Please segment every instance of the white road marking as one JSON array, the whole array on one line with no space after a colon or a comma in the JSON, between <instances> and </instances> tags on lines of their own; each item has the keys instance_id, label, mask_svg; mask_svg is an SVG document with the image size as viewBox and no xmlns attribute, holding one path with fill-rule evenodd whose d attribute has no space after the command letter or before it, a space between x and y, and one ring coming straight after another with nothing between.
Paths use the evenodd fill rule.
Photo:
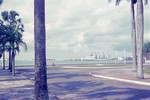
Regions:
<instances>
[{"instance_id":1,"label":"white road marking","mask_svg":"<svg viewBox=\"0 0 150 100\"><path fill-rule=\"evenodd\" d=\"M77 68L81 69L90 68L99 68L112 69L117 69L115 68L119 69L126 68L131 68L126 66L124 67L82 67L70 66L62 66L62 68L69 68L73 69Z\"/></svg>"},{"instance_id":2,"label":"white road marking","mask_svg":"<svg viewBox=\"0 0 150 100\"><path fill-rule=\"evenodd\" d=\"M94 74L90 73L92 76L105 79L114 80L124 82L135 84L139 85L150 86L150 83L146 82L137 81L133 80L124 79L112 77L105 76L99 75Z\"/></svg>"}]
</instances>

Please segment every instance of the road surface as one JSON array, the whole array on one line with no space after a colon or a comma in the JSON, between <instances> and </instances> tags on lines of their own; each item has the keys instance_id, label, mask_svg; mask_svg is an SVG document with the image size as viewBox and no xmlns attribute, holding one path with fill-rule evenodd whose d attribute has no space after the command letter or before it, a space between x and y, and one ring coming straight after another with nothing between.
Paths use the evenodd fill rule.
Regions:
<instances>
[{"instance_id":1,"label":"road surface","mask_svg":"<svg viewBox=\"0 0 150 100\"><path fill-rule=\"evenodd\" d=\"M92 76L88 73L97 72L101 72L105 70L102 68L67 68L60 66L50 66L47 68L47 72L49 93L55 94L57 96L61 99L64 100L150 100L150 86L146 86L133 84L124 82L115 81L106 79L98 78ZM30 78L29 79L33 80L34 78L34 71L33 67L26 67L20 68L21 67L17 68L26 76Z\"/></svg>"}]
</instances>

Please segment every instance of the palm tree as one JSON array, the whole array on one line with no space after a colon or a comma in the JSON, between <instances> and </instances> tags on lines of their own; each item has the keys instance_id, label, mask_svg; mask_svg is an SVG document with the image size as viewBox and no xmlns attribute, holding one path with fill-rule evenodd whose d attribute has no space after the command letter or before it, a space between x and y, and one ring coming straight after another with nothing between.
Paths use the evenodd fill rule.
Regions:
<instances>
[{"instance_id":1,"label":"palm tree","mask_svg":"<svg viewBox=\"0 0 150 100\"><path fill-rule=\"evenodd\" d=\"M35 96L34 95L35 99L36 100L49 100L47 85L47 79L46 62L46 46L45 29L45 0L34 0L34 32L35 48L35 83L34 87L35 93L34 92Z\"/></svg>"},{"instance_id":2,"label":"palm tree","mask_svg":"<svg viewBox=\"0 0 150 100\"><path fill-rule=\"evenodd\" d=\"M4 67L5 66L5 60L4 61L5 57L3 56L3 70L5 67ZM2 51L0 52L0 59L2 57L2 53L4 49L1 49ZM3 0L0 0L0 6L3 3ZM4 54L3 54L4 55Z\"/></svg>"},{"instance_id":3,"label":"palm tree","mask_svg":"<svg viewBox=\"0 0 150 100\"><path fill-rule=\"evenodd\" d=\"M11 73L12 71L12 61L11 63L12 59L11 61L12 56L11 58L12 54L11 56L12 49L11 45L9 44L11 43L7 44L6 45L6 51L8 52L9 56L9 62L8 71L9 69Z\"/></svg>"},{"instance_id":4,"label":"palm tree","mask_svg":"<svg viewBox=\"0 0 150 100\"><path fill-rule=\"evenodd\" d=\"M144 34L144 20L143 5L143 0L137 0L137 55L138 63L137 74L137 78L143 79L144 78L143 67L143 48Z\"/></svg>"},{"instance_id":5,"label":"palm tree","mask_svg":"<svg viewBox=\"0 0 150 100\"><path fill-rule=\"evenodd\" d=\"M131 39L132 43L131 41L132 45L132 49L133 61L133 71L137 71L137 47L136 34L136 28L135 15L134 4L136 4L137 0L131 0L131 22L132 26L131 31Z\"/></svg>"},{"instance_id":6,"label":"palm tree","mask_svg":"<svg viewBox=\"0 0 150 100\"><path fill-rule=\"evenodd\" d=\"M132 26L131 35L132 47L133 61L133 71L137 71L137 65L138 67L137 62L138 64L137 55L137 40L136 27L135 14L134 8L134 4L138 3L137 2L137 0L130 0L131 1L131 16L132 14L131 18L132 16L131 22ZM116 0L116 5L120 5L118 4L122 1L120 0ZM148 2L148 0L144 0L145 2L146 5ZM110 1L112 0L108 0ZM128 1L130 1L128 0L126 0Z\"/></svg>"},{"instance_id":7,"label":"palm tree","mask_svg":"<svg viewBox=\"0 0 150 100\"><path fill-rule=\"evenodd\" d=\"M9 22L9 15L8 11L4 11L1 13L2 19L3 20L1 20L5 27L6 27L5 32L4 34L8 33L8 26L7 26ZM3 54L3 66L6 64L4 63L5 61L5 51ZM8 38L7 36L7 41L5 42L8 42ZM6 24L6 22L7 22L7 23ZM3 39L2 38L2 40L3 40ZM9 53L9 55L10 55L10 54ZM10 61L9 60L9 62L10 62ZM9 65L9 67L10 67L10 66Z\"/></svg>"},{"instance_id":8,"label":"palm tree","mask_svg":"<svg viewBox=\"0 0 150 100\"><path fill-rule=\"evenodd\" d=\"M136 37L136 26L135 17L134 4L136 4L137 0L130 0L130 3L131 1L131 26L132 24L131 33L131 39L132 43L131 41L132 45L132 49L133 61L133 71L137 71L137 50ZM116 5L119 5L122 0L116 0ZM109 0L109 2L111 1L113 0ZM126 0L128 1L129 1L129 0Z\"/></svg>"},{"instance_id":9,"label":"palm tree","mask_svg":"<svg viewBox=\"0 0 150 100\"><path fill-rule=\"evenodd\" d=\"M19 54L20 50L20 46L22 46L25 50L26 52L27 48L27 44L23 41L22 36L23 35L19 32L18 31L20 30L16 30L15 34L14 35L14 41L12 42L14 42L12 46L12 58L11 56L12 63L12 67L13 75L15 75L15 57L18 51Z\"/></svg>"},{"instance_id":10,"label":"palm tree","mask_svg":"<svg viewBox=\"0 0 150 100\"><path fill-rule=\"evenodd\" d=\"M11 42L12 46L12 59L11 57L12 63L13 75L15 75L15 61L16 51L18 51L19 53L20 49L20 45L24 47L25 50L27 50L27 46L25 42L24 42L22 38L22 34L24 31L24 27L22 23L21 24L21 19L15 19L17 18L15 17L20 15L14 11L10 11L10 15L12 20L13 20L14 23L12 24L14 24L13 27L14 28L12 36L13 37Z\"/></svg>"},{"instance_id":11,"label":"palm tree","mask_svg":"<svg viewBox=\"0 0 150 100\"><path fill-rule=\"evenodd\" d=\"M3 21L1 20L0 20L0 35L1 33L0 38L1 48L1 52L3 56L3 69L5 69L5 47L7 40L7 36L5 31L6 29L5 25L3 25Z\"/></svg>"},{"instance_id":12,"label":"palm tree","mask_svg":"<svg viewBox=\"0 0 150 100\"><path fill-rule=\"evenodd\" d=\"M23 42L22 38L22 34L24 31L24 27L22 23L21 24L21 19L19 18L15 18L20 15L15 11L13 11L7 12L9 11L4 11L1 13L2 17L3 20L2 20L6 27L5 33L7 34L7 50L9 53L9 69L12 73L13 70L13 75L15 75L15 59L16 51L20 52L18 51L20 51L19 47L20 45L24 45L25 49L27 49L27 44L26 46L25 42Z\"/></svg>"}]
</instances>

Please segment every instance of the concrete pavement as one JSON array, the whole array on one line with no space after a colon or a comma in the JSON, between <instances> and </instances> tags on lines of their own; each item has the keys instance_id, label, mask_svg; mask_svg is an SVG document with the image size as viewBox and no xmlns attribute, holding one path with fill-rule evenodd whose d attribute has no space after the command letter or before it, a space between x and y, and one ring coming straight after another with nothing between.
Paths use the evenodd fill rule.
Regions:
<instances>
[{"instance_id":1,"label":"concrete pavement","mask_svg":"<svg viewBox=\"0 0 150 100\"><path fill-rule=\"evenodd\" d=\"M8 70L4 70L0 69L0 100L33 100L33 83L25 77L20 74L16 74L16 76L12 76L10 72Z\"/></svg>"},{"instance_id":2,"label":"concrete pavement","mask_svg":"<svg viewBox=\"0 0 150 100\"><path fill-rule=\"evenodd\" d=\"M11 76L13 75L7 70L4 70L0 69L0 100L34 100L34 80L32 80L28 77L24 76L25 75L19 72L21 71L17 71L15 76ZM49 93L49 100L59 100L55 95L50 92ZM29 74L28 72L25 73ZM34 76L35 75L31 76L34 77Z\"/></svg>"},{"instance_id":3,"label":"concrete pavement","mask_svg":"<svg viewBox=\"0 0 150 100\"><path fill-rule=\"evenodd\" d=\"M133 76L136 75L132 72L128 72L131 70L122 68L118 69L112 68L114 69L104 68L92 68L94 69L88 68L84 69L80 68L64 68L60 66L49 66L47 70L48 84L49 91L50 95L54 94L53 96L57 95L56 96L63 100L150 100L150 86L136 84L120 81L113 80L102 78L93 77L93 76L88 73L91 73L97 75L103 75L107 77L123 78L132 79L130 80L137 79ZM33 82L30 81L34 81L34 68L32 67L18 67L19 72L21 72L23 76L26 76L26 78L22 78L24 77L18 75L18 81L19 80L23 80L21 81L15 82L16 79L17 81L17 78L14 79L10 77L11 75L7 77L3 74L1 81L5 81L4 84L0 84L1 85L7 84L6 85L4 89L5 90L0 91L0 95L4 98L3 100L15 100L17 99L5 99L8 95L9 98L13 97L14 98L19 98L18 100L28 100L33 99ZM147 78L142 81L149 82L149 78L147 76ZM27 81L22 85L17 82L23 82L23 81ZM27 91L26 88L30 89L30 92L29 92L24 92ZM52 100L58 100L58 98L52 98L54 99L49 99ZM14 82L9 83L8 79L9 80L14 81ZM22 89L23 85L25 87L25 91ZM21 85L19 88L17 84ZM27 97L28 93L31 95ZM9 74L10 73L6 73L6 76ZM24 96L22 96L22 91L23 93ZM8 91L13 91L13 93ZM28 99L24 98L26 97L30 99ZM14 85L12 84L16 84L16 86ZM17 89L14 87L18 87ZM20 95L17 94L20 93ZM10 86L8 85L11 84ZM3 92L6 91L8 92Z\"/></svg>"}]
</instances>

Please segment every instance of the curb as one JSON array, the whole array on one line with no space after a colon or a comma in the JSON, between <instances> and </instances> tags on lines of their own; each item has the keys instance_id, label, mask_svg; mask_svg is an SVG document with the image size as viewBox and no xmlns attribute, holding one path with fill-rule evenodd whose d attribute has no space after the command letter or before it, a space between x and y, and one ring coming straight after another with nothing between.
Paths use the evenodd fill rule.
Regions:
<instances>
[{"instance_id":1,"label":"curb","mask_svg":"<svg viewBox=\"0 0 150 100\"><path fill-rule=\"evenodd\" d=\"M91 69L95 68L102 69L118 69L129 68L131 67L82 67L70 66L62 66L60 67L64 68L77 69Z\"/></svg>"},{"instance_id":2,"label":"curb","mask_svg":"<svg viewBox=\"0 0 150 100\"><path fill-rule=\"evenodd\" d=\"M123 79L114 77L110 77L101 75L95 75L97 74L88 73L94 77L96 77L106 79L118 81L123 82L134 84L148 86L150 86L150 83L146 82L142 82L133 80Z\"/></svg>"}]
</instances>

